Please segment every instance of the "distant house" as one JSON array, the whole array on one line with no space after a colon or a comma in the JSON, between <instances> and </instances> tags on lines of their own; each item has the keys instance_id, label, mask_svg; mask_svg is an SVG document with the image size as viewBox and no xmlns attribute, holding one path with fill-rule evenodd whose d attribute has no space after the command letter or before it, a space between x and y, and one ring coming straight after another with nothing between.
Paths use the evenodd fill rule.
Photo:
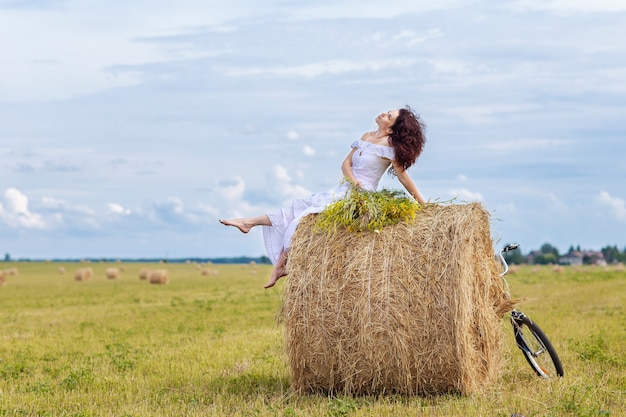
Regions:
<instances>
[{"instance_id":1,"label":"distant house","mask_svg":"<svg viewBox=\"0 0 626 417\"><path fill-rule=\"evenodd\" d=\"M606 261L602 252L592 251L587 251L584 253L584 257L585 263L593 265L605 266L607 265Z\"/></svg>"},{"instance_id":2,"label":"distant house","mask_svg":"<svg viewBox=\"0 0 626 417\"><path fill-rule=\"evenodd\" d=\"M541 252L537 250L530 251L526 258L528 264L534 264L536 258L542 255L542 253Z\"/></svg>"},{"instance_id":3,"label":"distant house","mask_svg":"<svg viewBox=\"0 0 626 417\"><path fill-rule=\"evenodd\" d=\"M583 264L584 254L579 251L574 250L560 257L559 258L559 264L564 265L566 265L579 266Z\"/></svg>"},{"instance_id":4,"label":"distant house","mask_svg":"<svg viewBox=\"0 0 626 417\"><path fill-rule=\"evenodd\" d=\"M586 264L589 265L599 265L601 266L606 265L606 262L602 253L602 252L586 250L584 251L570 250L568 253L560 257L559 258L559 264L566 265L573 265L573 266Z\"/></svg>"}]
</instances>

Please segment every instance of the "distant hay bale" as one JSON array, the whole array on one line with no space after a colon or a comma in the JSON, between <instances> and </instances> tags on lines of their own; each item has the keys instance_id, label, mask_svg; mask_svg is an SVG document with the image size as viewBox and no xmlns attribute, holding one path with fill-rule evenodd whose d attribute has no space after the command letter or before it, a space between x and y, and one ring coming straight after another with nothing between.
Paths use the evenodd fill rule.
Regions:
<instances>
[{"instance_id":1,"label":"distant hay bale","mask_svg":"<svg viewBox=\"0 0 626 417\"><path fill-rule=\"evenodd\" d=\"M518 272L519 270L519 266L517 265L510 265L509 268L508 273L510 274L514 274Z\"/></svg>"},{"instance_id":2,"label":"distant hay bale","mask_svg":"<svg viewBox=\"0 0 626 417\"><path fill-rule=\"evenodd\" d=\"M298 392L320 392L346 395L452 393L469 394L483 389L500 374L501 317L515 305L504 293L490 235L489 215L478 202L466 205L430 206L419 213L415 223L387 226L378 233L352 233L341 229L335 234L318 233L314 228L315 215L305 216L293 237L281 317L285 326L285 346L291 371L293 389Z\"/></svg>"},{"instance_id":3,"label":"distant hay bale","mask_svg":"<svg viewBox=\"0 0 626 417\"><path fill-rule=\"evenodd\" d=\"M144 268L142 268L139 273L139 279L142 280L148 280L151 270Z\"/></svg>"},{"instance_id":4,"label":"distant hay bale","mask_svg":"<svg viewBox=\"0 0 626 417\"><path fill-rule=\"evenodd\" d=\"M154 270L150 272L148 280L149 280L149 283L154 284L168 284L169 282L169 276L168 271L163 269L158 269L160 270Z\"/></svg>"},{"instance_id":5,"label":"distant hay bale","mask_svg":"<svg viewBox=\"0 0 626 417\"><path fill-rule=\"evenodd\" d=\"M8 269L7 268L4 272L4 275L9 276L15 276L19 275L19 272L17 268L13 267Z\"/></svg>"},{"instance_id":6,"label":"distant hay bale","mask_svg":"<svg viewBox=\"0 0 626 417\"><path fill-rule=\"evenodd\" d=\"M553 272L556 273L562 273L564 271L564 267L560 265L554 265L552 269Z\"/></svg>"},{"instance_id":7,"label":"distant hay bale","mask_svg":"<svg viewBox=\"0 0 626 417\"><path fill-rule=\"evenodd\" d=\"M107 268L105 271L106 278L109 279L119 279L121 275L120 269L116 268Z\"/></svg>"},{"instance_id":8,"label":"distant hay bale","mask_svg":"<svg viewBox=\"0 0 626 417\"><path fill-rule=\"evenodd\" d=\"M624 272L625 268L623 263L620 262L615 265L615 271L622 272Z\"/></svg>"},{"instance_id":9,"label":"distant hay bale","mask_svg":"<svg viewBox=\"0 0 626 417\"><path fill-rule=\"evenodd\" d=\"M79 268L75 273L74 277L75 281L80 281L78 282L90 280L93 276L93 272L92 268Z\"/></svg>"},{"instance_id":10,"label":"distant hay bale","mask_svg":"<svg viewBox=\"0 0 626 417\"><path fill-rule=\"evenodd\" d=\"M63 268L62 266L58 268L58 272L60 275L64 275L66 271L64 267Z\"/></svg>"},{"instance_id":11,"label":"distant hay bale","mask_svg":"<svg viewBox=\"0 0 626 417\"><path fill-rule=\"evenodd\" d=\"M6 277L3 271L0 270L0 286L4 286L6 283Z\"/></svg>"}]
</instances>

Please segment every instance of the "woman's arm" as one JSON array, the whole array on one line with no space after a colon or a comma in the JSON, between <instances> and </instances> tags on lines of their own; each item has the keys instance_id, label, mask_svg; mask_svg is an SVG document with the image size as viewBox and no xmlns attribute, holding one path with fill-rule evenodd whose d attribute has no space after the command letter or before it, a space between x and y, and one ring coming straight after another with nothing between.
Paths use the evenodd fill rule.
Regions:
<instances>
[{"instance_id":1,"label":"woman's arm","mask_svg":"<svg viewBox=\"0 0 626 417\"><path fill-rule=\"evenodd\" d=\"M341 166L342 174L355 186L361 189L362 185L361 182L356 179L353 173L352 168L352 159L353 155L357 150L357 148L353 148L346 158L344 160ZM362 135L361 140L364 140L368 134L367 132Z\"/></svg>"},{"instance_id":2,"label":"woman's arm","mask_svg":"<svg viewBox=\"0 0 626 417\"><path fill-rule=\"evenodd\" d=\"M352 158L354 153L358 149L353 148L346 158L344 160L341 166L342 173L353 185L360 188L363 185L355 177L352 170Z\"/></svg>"},{"instance_id":3,"label":"woman's arm","mask_svg":"<svg viewBox=\"0 0 626 417\"><path fill-rule=\"evenodd\" d=\"M418 202L420 204L425 204L425 201L421 195L413 181L408 174L407 170L406 170L395 161L392 161L392 164L398 178L401 183L410 195L414 197Z\"/></svg>"}]
</instances>

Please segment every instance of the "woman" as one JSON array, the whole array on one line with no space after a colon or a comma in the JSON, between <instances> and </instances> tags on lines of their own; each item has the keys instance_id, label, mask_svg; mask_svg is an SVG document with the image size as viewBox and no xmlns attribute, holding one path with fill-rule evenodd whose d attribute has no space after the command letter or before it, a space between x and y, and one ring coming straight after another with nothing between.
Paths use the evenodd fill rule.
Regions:
<instances>
[{"instance_id":1,"label":"woman","mask_svg":"<svg viewBox=\"0 0 626 417\"><path fill-rule=\"evenodd\" d=\"M345 197L351 187L357 187L371 191L375 191L383 174L391 164L390 174L396 176L409 194L423 205L424 200L406 170L414 164L423 149L426 139L423 125L419 117L408 106L406 108L384 112L376 117L377 130L363 134L362 139L351 144L352 149L341 165L342 172L347 181L330 193L316 193L304 199L293 200L291 207L255 217L219 220L222 224L237 227L241 232L246 233L255 226L263 226L264 243L267 253L275 267L265 288L273 287L278 279L286 275L287 254L290 246L291 238L301 218L312 213L320 213L331 203Z\"/></svg>"}]
</instances>

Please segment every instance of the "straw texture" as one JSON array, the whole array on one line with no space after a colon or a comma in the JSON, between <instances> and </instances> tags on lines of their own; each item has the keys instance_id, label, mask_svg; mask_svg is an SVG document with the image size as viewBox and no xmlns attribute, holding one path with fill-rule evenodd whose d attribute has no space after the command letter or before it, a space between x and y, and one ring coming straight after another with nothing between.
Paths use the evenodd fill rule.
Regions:
<instances>
[{"instance_id":1,"label":"straw texture","mask_svg":"<svg viewBox=\"0 0 626 417\"><path fill-rule=\"evenodd\" d=\"M298 392L319 392L348 395L385 393L416 394L450 392L468 394L481 390L498 376L500 365L501 317L513 307L502 290L490 236L489 215L479 203L461 205L430 205L418 214L416 222L385 227L378 233L353 233L341 230L335 233L318 233L314 226L315 214L304 218L293 237L288 264L288 277L283 300L281 316L285 326L285 346L291 370L293 389Z\"/></svg>"}]
</instances>

